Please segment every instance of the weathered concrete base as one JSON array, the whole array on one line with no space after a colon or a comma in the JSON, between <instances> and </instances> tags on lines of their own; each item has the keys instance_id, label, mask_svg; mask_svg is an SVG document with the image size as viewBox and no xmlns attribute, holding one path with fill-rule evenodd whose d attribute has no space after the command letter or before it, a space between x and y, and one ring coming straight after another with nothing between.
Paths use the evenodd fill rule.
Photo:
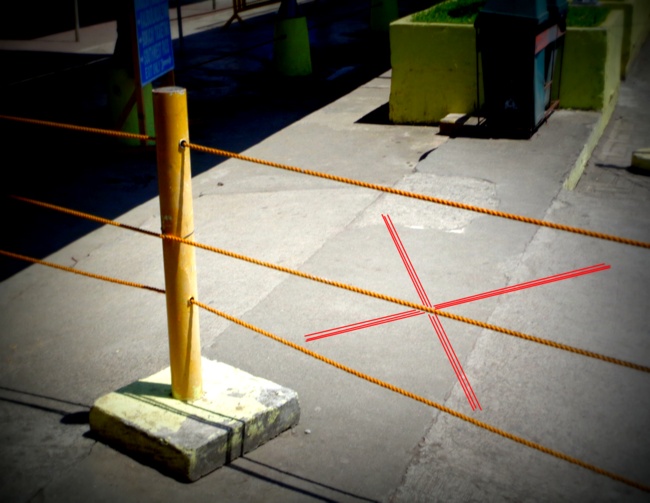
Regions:
<instances>
[{"instance_id":1,"label":"weathered concrete base","mask_svg":"<svg viewBox=\"0 0 650 503\"><path fill-rule=\"evenodd\" d=\"M226 364L203 359L203 381L205 393L201 399L190 403L176 400L171 397L171 376L169 368L149 377L134 382L97 400L90 412L91 431L102 441L135 458L181 480L194 481L247 452L252 450L298 423L300 414L299 402L296 392L264 379L258 378Z\"/></svg>"},{"instance_id":2,"label":"weathered concrete base","mask_svg":"<svg viewBox=\"0 0 650 503\"><path fill-rule=\"evenodd\" d=\"M638 149L633 153L631 163L633 167L642 169L646 170L650 170L650 148L641 148L643 149Z\"/></svg>"}]
</instances>

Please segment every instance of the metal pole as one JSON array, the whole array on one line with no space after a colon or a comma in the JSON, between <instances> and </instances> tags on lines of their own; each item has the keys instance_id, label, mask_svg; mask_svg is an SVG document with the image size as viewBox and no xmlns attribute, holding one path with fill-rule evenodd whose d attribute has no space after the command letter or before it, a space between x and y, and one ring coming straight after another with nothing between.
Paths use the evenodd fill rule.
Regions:
<instances>
[{"instance_id":1,"label":"metal pole","mask_svg":"<svg viewBox=\"0 0 650 503\"><path fill-rule=\"evenodd\" d=\"M153 91L156 140L162 233L191 240L194 231L193 220L190 155L189 149L182 147L181 141L189 141L186 89L178 87L163 87ZM197 298L197 285L194 247L164 239L163 246L167 311L173 398L190 402L202 396L202 382L198 309L189 299Z\"/></svg>"},{"instance_id":2,"label":"metal pole","mask_svg":"<svg viewBox=\"0 0 650 503\"><path fill-rule=\"evenodd\" d=\"M132 68L134 77L134 91L139 134L147 134L147 120L144 101L144 96L137 38L137 31L134 4L131 0L129 12L129 39L130 43ZM141 140L140 143L143 147L147 145L147 140Z\"/></svg>"},{"instance_id":3,"label":"metal pole","mask_svg":"<svg viewBox=\"0 0 650 503\"><path fill-rule=\"evenodd\" d=\"M176 3L177 19L179 42L181 49L183 49L184 38L183 36L182 17L180 0L177 0Z\"/></svg>"},{"instance_id":4,"label":"metal pole","mask_svg":"<svg viewBox=\"0 0 650 503\"><path fill-rule=\"evenodd\" d=\"M80 24L79 17L78 4L78 0L74 0L74 7L75 29L75 41L78 42L80 41Z\"/></svg>"}]
</instances>

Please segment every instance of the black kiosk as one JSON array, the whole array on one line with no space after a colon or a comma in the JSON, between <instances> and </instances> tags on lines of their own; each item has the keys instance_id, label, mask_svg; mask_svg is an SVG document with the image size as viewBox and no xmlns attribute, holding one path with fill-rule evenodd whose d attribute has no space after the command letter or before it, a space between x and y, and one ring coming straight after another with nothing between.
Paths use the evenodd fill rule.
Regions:
<instances>
[{"instance_id":1,"label":"black kiosk","mask_svg":"<svg viewBox=\"0 0 650 503\"><path fill-rule=\"evenodd\" d=\"M507 136L530 137L557 105L557 101L551 101L551 86L557 58L562 49L566 24L567 0L488 0L477 16L475 27L477 35L477 50L481 56L483 75L484 103L483 107L487 126L490 130Z\"/></svg>"}]
</instances>

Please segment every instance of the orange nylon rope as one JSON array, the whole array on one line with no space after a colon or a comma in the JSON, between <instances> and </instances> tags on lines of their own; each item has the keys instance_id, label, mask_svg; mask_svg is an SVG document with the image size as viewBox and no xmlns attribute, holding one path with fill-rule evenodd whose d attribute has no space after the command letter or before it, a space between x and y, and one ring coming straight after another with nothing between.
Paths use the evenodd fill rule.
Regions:
<instances>
[{"instance_id":1,"label":"orange nylon rope","mask_svg":"<svg viewBox=\"0 0 650 503\"><path fill-rule=\"evenodd\" d=\"M343 371L394 392L439 410L471 424L528 447L550 455L643 491L650 492L650 486L632 480L576 458L513 434L433 401L351 368L276 335L191 298L191 303L223 318L274 340Z\"/></svg>"},{"instance_id":2,"label":"orange nylon rope","mask_svg":"<svg viewBox=\"0 0 650 503\"><path fill-rule=\"evenodd\" d=\"M129 133L120 131L89 127L67 124L41 120L2 115L0 115L0 119L8 120L38 125L91 133L106 135L116 137L155 141L155 137L141 134Z\"/></svg>"},{"instance_id":3,"label":"orange nylon rope","mask_svg":"<svg viewBox=\"0 0 650 503\"><path fill-rule=\"evenodd\" d=\"M72 273L117 284L143 289L165 294L165 290L150 286L134 282L88 272L57 264L26 256L2 250L0 250L0 255L3 255L20 260L42 265Z\"/></svg>"},{"instance_id":4,"label":"orange nylon rope","mask_svg":"<svg viewBox=\"0 0 650 503\"><path fill-rule=\"evenodd\" d=\"M317 177L392 194L488 215L535 225L609 241L650 249L650 243L603 233L529 217L444 199L353 179L256 158L219 149L204 146L183 141L182 145L197 151L241 160ZM0 119L2 119L85 132L108 135L118 137L155 141L155 137L144 135L104 129L87 127L19 117L0 115Z\"/></svg>"},{"instance_id":5,"label":"orange nylon rope","mask_svg":"<svg viewBox=\"0 0 650 503\"><path fill-rule=\"evenodd\" d=\"M46 203L17 196L10 197L32 204L104 224L118 227L160 238L179 242L236 259L324 284L425 312L445 317L457 321L536 343L640 371L650 373L650 367L607 356L594 352L534 336L488 323L432 308L419 304L340 282L324 278L292 269L198 242L188 240L174 236L149 231L104 218Z\"/></svg>"},{"instance_id":6,"label":"orange nylon rope","mask_svg":"<svg viewBox=\"0 0 650 503\"><path fill-rule=\"evenodd\" d=\"M348 373L389 390L439 410L481 428L526 446L568 462L627 485L649 493L650 487L576 458L513 434L433 401L351 368L292 342L211 307L194 299L190 299L191 303L223 318L265 336ZM21 260L39 264L80 275L128 286L145 289L159 293L166 293L162 289L119 279L87 272L13 253L0 250L0 254Z\"/></svg>"},{"instance_id":7,"label":"orange nylon rope","mask_svg":"<svg viewBox=\"0 0 650 503\"><path fill-rule=\"evenodd\" d=\"M380 185L312 170L305 169L280 163L260 159L227 151L184 142L187 147L197 151L241 160L317 177L392 194L456 208L480 213L562 231L620 243L650 249L650 243L617 236L542 220L454 201Z\"/></svg>"}]
</instances>

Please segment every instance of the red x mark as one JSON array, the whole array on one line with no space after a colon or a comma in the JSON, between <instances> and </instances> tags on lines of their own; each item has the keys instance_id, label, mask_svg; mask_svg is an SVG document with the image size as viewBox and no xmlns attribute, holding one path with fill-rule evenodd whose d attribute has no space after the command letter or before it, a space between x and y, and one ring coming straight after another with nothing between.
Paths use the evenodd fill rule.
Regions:
<instances>
[{"instance_id":1,"label":"red x mark","mask_svg":"<svg viewBox=\"0 0 650 503\"><path fill-rule=\"evenodd\" d=\"M610 269L608 264L599 264L502 288L450 301L432 306L430 301L393 224L388 215L381 215L384 221L423 305L437 309L445 308L537 286ZM481 407L440 321L436 315L428 314L429 319L442 345L445 352L473 410ZM425 314L424 312L416 310L411 310L403 312L330 329L305 335L306 342L312 341L336 335L395 321Z\"/></svg>"}]
</instances>

